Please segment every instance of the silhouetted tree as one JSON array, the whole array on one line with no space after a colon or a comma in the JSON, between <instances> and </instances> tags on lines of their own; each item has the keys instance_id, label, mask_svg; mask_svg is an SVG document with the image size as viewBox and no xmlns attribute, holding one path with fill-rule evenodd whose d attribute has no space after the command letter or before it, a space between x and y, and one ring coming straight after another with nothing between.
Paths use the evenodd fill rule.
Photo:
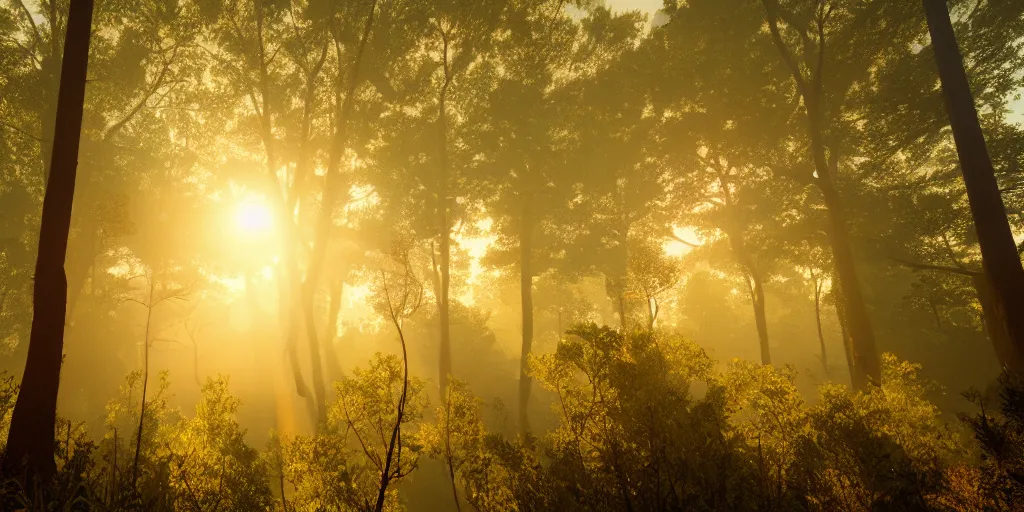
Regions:
<instances>
[{"instance_id":1,"label":"silhouetted tree","mask_svg":"<svg viewBox=\"0 0 1024 512\"><path fill-rule=\"evenodd\" d=\"M56 420L56 406L62 360L64 326L67 304L67 279L64 270L77 171L93 10L93 0L75 0L70 3L55 122L52 154L43 208L33 294L33 318L29 349L23 380L23 387L14 408L8 445L4 455L4 466L12 472L25 463L27 474L26 485L31 488L35 483L48 483L56 468L54 458L54 428Z\"/></svg>"},{"instance_id":2,"label":"silhouetted tree","mask_svg":"<svg viewBox=\"0 0 1024 512\"><path fill-rule=\"evenodd\" d=\"M982 265L993 292L991 306L986 312L987 321L1004 325L1009 334L1009 357L1002 362L1011 370L1017 372L1024 371L1024 313L1024 272L1013 236L987 147L945 0L923 0L949 119L955 141L982 257ZM1000 329L1001 325L993 325L990 329Z\"/></svg>"}]
</instances>

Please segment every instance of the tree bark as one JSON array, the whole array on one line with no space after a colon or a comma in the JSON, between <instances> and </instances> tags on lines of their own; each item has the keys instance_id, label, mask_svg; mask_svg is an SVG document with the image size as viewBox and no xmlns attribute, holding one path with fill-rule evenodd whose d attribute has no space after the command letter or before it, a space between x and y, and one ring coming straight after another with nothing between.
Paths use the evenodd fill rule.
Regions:
<instances>
[{"instance_id":1,"label":"tree bark","mask_svg":"<svg viewBox=\"0 0 1024 512\"><path fill-rule=\"evenodd\" d=\"M857 390L867 390L869 385L881 386L881 367L875 343L874 335L864 301L848 235L844 209L836 192L832 187L829 171L826 165L824 173L820 170L818 181L824 197L830 223L828 236L832 250L836 271L842 292L843 310L849 341L848 348L850 352L853 372L851 376L853 388ZM824 160L824 147L815 152L821 156L815 160Z\"/></svg>"},{"instance_id":2,"label":"tree bark","mask_svg":"<svg viewBox=\"0 0 1024 512\"><path fill-rule=\"evenodd\" d=\"M520 432L525 435L529 430L528 414L527 410L531 391L531 379L528 374L529 358L532 348L534 329L532 288L533 275L532 266L532 250L533 226L532 213L527 199L523 197L522 206L519 241L520 245L520 281L522 325L522 342L520 363L519 400Z\"/></svg>"},{"instance_id":3,"label":"tree bark","mask_svg":"<svg viewBox=\"0 0 1024 512\"><path fill-rule=\"evenodd\" d=\"M3 464L10 471L22 463L26 464L26 487L48 483L55 471L54 444L57 399L61 366L66 313L67 281L63 265L66 256L77 170L93 9L93 0L73 0L70 5L63 57L50 169L44 198L34 284L32 325L27 359L20 392L16 401Z\"/></svg>"},{"instance_id":4,"label":"tree bark","mask_svg":"<svg viewBox=\"0 0 1024 512\"><path fill-rule=\"evenodd\" d=\"M974 101L945 0L923 0L923 6L926 14L946 106L982 255L983 269L992 287L991 299L995 310L1001 313L991 320L1004 323L1010 345L1004 369L1024 373L1024 268L1021 264L979 120ZM992 331L998 332L1000 328L993 326Z\"/></svg>"},{"instance_id":5,"label":"tree bark","mask_svg":"<svg viewBox=\"0 0 1024 512\"><path fill-rule=\"evenodd\" d=\"M149 296L147 306L147 313L143 347L143 363L142 382L140 404L140 414L136 439L135 450L132 469L132 485L133 489L137 489L138 471L143 433L147 401L146 401L148 389L149 365L150 331L152 317L152 313L154 306L155 274L151 272L149 278L150 282L149 291Z\"/></svg>"}]
</instances>

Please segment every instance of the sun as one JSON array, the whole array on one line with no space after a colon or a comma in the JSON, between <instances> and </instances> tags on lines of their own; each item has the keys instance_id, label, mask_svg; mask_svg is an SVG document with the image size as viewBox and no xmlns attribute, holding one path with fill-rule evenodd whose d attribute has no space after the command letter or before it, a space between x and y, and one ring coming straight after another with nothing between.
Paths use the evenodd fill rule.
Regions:
<instances>
[{"instance_id":1,"label":"sun","mask_svg":"<svg viewBox=\"0 0 1024 512\"><path fill-rule=\"evenodd\" d=\"M263 198L254 196L246 198L239 203L236 209L235 216L235 223L237 231L247 236L254 237L259 237L269 235L273 229L273 218L271 210Z\"/></svg>"}]
</instances>

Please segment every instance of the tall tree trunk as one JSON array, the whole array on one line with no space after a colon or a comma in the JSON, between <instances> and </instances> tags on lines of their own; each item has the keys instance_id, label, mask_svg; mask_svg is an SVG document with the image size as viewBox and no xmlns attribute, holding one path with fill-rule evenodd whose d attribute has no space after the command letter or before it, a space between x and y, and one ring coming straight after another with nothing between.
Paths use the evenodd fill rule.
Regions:
<instances>
[{"instance_id":1,"label":"tall tree trunk","mask_svg":"<svg viewBox=\"0 0 1024 512\"><path fill-rule=\"evenodd\" d=\"M747 250L740 230L730 226L727 233L731 247L737 259L747 272L749 291L751 299L759 342L762 364L771 365L771 358L766 316L766 310L762 276L755 266L752 258ZM722 188L728 192L728 183L722 180ZM727 205L732 203L730 197L727 193L726 197Z\"/></svg>"},{"instance_id":2,"label":"tall tree trunk","mask_svg":"<svg viewBox=\"0 0 1024 512\"><path fill-rule=\"evenodd\" d=\"M149 363L150 333L152 314L154 306L155 274L151 271L149 278L150 282L145 331L144 335L143 352L143 361L142 384L140 402L140 415L136 437L135 450L132 469L132 489L137 491L138 471L144 427L147 400L149 369Z\"/></svg>"},{"instance_id":3,"label":"tall tree trunk","mask_svg":"<svg viewBox=\"0 0 1024 512\"><path fill-rule=\"evenodd\" d=\"M1007 311L1002 307L1002 303L997 296L995 288L991 283L987 275L983 273L976 273L971 275L972 283L977 295L982 311L982 315L985 329L993 345L994 350L1001 367L1008 368L1012 364L1014 349L1013 342L1008 327Z\"/></svg>"},{"instance_id":4,"label":"tall tree trunk","mask_svg":"<svg viewBox=\"0 0 1024 512\"><path fill-rule=\"evenodd\" d=\"M616 297L617 307L620 319L620 328L624 337L628 336L627 329L626 306L625 293L623 290L624 285L620 284L616 284Z\"/></svg>"},{"instance_id":5,"label":"tall tree trunk","mask_svg":"<svg viewBox=\"0 0 1024 512\"><path fill-rule=\"evenodd\" d=\"M529 430L528 415L527 411L531 390L531 380L528 374L529 356L531 352L534 333L532 286L533 277L532 264L533 222L531 208L527 199L523 197L519 238L520 248L520 280L522 327L522 342L520 364L519 389L519 403L520 431L525 435Z\"/></svg>"},{"instance_id":6,"label":"tall tree trunk","mask_svg":"<svg viewBox=\"0 0 1024 512\"><path fill-rule=\"evenodd\" d=\"M657 300L655 297L649 295L646 297L648 308L648 330L652 332L655 328L655 325L658 313L658 309Z\"/></svg>"},{"instance_id":7,"label":"tall tree trunk","mask_svg":"<svg viewBox=\"0 0 1024 512\"><path fill-rule=\"evenodd\" d=\"M998 310L1006 313L999 315L1005 324L1012 350L1009 355L1007 369L1017 372L1024 372L1024 273L1009 224L987 148L945 0L923 0L942 88L982 255L983 268L994 291L993 298Z\"/></svg>"},{"instance_id":8,"label":"tall tree trunk","mask_svg":"<svg viewBox=\"0 0 1024 512\"><path fill-rule=\"evenodd\" d=\"M315 427L317 430L327 422L327 411L326 386L323 374L323 364L321 358L321 350L315 324L315 311L314 294L315 286L304 286L303 308L304 324L309 345L312 383L313 383Z\"/></svg>"},{"instance_id":9,"label":"tall tree trunk","mask_svg":"<svg viewBox=\"0 0 1024 512\"><path fill-rule=\"evenodd\" d=\"M843 343L844 351L848 365L848 370L852 383L856 372L855 361L852 346L852 342L849 331L848 320L845 310L846 302L842 295L841 284L833 280L833 295L835 304L837 319L840 325L841 334Z\"/></svg>"},{"instance_id":10,"label":"tall tree trunk","mask_svg":"<svg viewBox=\"0 0 1024 512\"><path fill-rule=\"evenodd\" d=\"M77 170L93 7L93 0L73 0L70 5L62 65L50 170L44 198L34 283L33 316L28 354L20 392L15 404L3 465L10 471L26 463L26 486L48 483L55 471L54 444L57 399L62 359L63 340L66 312L67 281L63 266L66 254Z\"/></svg>"},{"instance_id":11,"label":"tall tree trunk","mask_svg":"<svg viewBox=\"0 0 1024 512\"><path fill-rule=\"evenodd\" d=\"M446 103L448 91L452 78L449 57L449 43L447 34L443 32L443 48L442 53L443 61L444 81L439 96L437 127L438 131L438 168L435 211L438 226L439 252L440 293L437 299L440 333L439 356L439 397L445 397L449 378L452 371L450 340L450 316L449 299L450 277L450 224L448 198L448 185L447 118Z\"/></svg>"},{"instance_id":12,"label":"tall tree trunk","mask_svg":"<svg viewBox=\"0 0 1024 512\"><path fill-rule=\"evenodd\" d=\"M42 164L42 175L44 187L48 185L50 177L49 172L51 167L53 147L55 136L55 123L57 112L56 105L60 87L60 72L62 68L59 23L57 9L57 2L49 2L49 9L47 13L47 19L50 30L49 42L50 46L50 53L49 58L44 57L40 71L44 79L41 94L45 103L44 109L39 120L41 138L40 153Z\"/></svg>"},{"instance_id":13,"label":"tall tree trunk","mask_svg":"<svg viewBox=\"0 0 1024 512\"><path fill-rule=\"evenodd\" d=\"M821 319L821 300L822 284L812 269L811 276L814 282L815 292L815 316L817 333L820 347L820 356L824 372L826 377L830 377L830 373L828 365L826 348Z\"/></svg>"},{"instance_id":14,"label":"tall tree trunk","mask_svg":"<svg viewBox=\"0 0 1024 512\"><path fill-rule=\"evenodd\" d=\"M766 317L765 300L762 281L760 275L755 272L751 271L749 285L756 326L758 334L762 365L771 365L771 359Z\"/></svg>"},{"instance_id":15,"label":"tall tree trunk","mask_svg":"<svg viewBox=\"0 0 1024 512\"><path fill-rule=\"evenodd\" d=\"M315 294L326 257L326 249L331 229L334 206L341 194L346 192L340 172L340 160L345 149L347 140L347 124L354 108L354 96L360 80L360 69L374 21L377 2L373 1L370 6L355 55L348 69L348 85L341 103L336 112L335 131L332 142L327 171L325 175L324 190L320 214L317 221L315 238L307 273L302 285L302 302L312 367L312 376L316 406L318 426L327 422L326 386L324 380L320 346L315 321ZM344 81L344 75L339 75L339 87ZM339 52L338 57L340 63L341 57Z\"/></svg>"},{"instance_id":16,"label":"tall tree trunk","mask_svg":"<svg viewBox=\"0 0 1024 512\"><path fill-rule=\"evenodd\" d=\"M256 28L258 43L259 81L260 100L258 104L254 93L251 97L252 104L260 123L260 135L264 146L267 172L274 191L270 197L282 229L285 242L282 258L282 267L284 271L278 276L279 310L279 320L285 331L285 344L297 394L307 400L311 400L311 394L305 384L298 355L298 338L300 298L298 270L296 249L298 236L293 226L292 212L289 208L285 197L279 192L280 184L277 174L276 146L272 126L273 117L270 108L270 93L271 89L263 36L264 7L262 3L256 3Z\"/></svg>"},{"instance_id":17,"label":"tall tree trunk","mask_svg":"<svg viewBox=\"0 0 1024 512\"><path fill-rule=\"evenodd\" d=\"M816 182L822 193L827 210L829 223L828 236L830 243L837 275L841 286L853 363L852 386L858 390L867 390L869 385L881 386L881 366L875 343L875 338L864 300L851 245L849 239L845 209L832 182L831 168L828 164L821 134L821 127L812 121L811 126L811 143L818 178ZM809 115L813 118L821 114Z\"/></svg>"},{"instance_id":18,"label":"tall tree trunk","mask_svg":"<svg viewBox=\"0 0 1024 512\"><path fill-rule=\"evenodd\" d=\"M810 151L816 175L815 183L821 192L826 207L829 225L828 234L838 281L842 289L843 313L847 325L853 366L852 382L854 389L867 390L869 385L881 386L881 370L873 332L857 274L844 206L835 187L833 173L838 166L839 156L835 148L827 148L824 138L825 130L824 83L825 45L824 32L819 33L820 40L816 62L808 79L783 40L778 27L779 6L777 0L762 0L768 16L768 26L774 43L792 74L805 109ZM820 25L818 30L825 31Z\"/></svg>"}]
</instances>

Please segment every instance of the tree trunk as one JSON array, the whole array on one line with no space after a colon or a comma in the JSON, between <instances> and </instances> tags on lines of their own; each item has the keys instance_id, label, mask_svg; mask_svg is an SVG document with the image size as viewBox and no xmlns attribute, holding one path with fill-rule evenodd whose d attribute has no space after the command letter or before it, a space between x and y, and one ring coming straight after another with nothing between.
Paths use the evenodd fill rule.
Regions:
<instances>
[{"instance_id":1,"label":"tree trunk","mask_svg":"<svg viewBox=\"0 0 1024 512\"><path fill-rule=\"evenodd\" d=\"M821 297L822 285L812 271L812 279L814 280L815 292L815 316L817 333L820 347L820 356L823 368L826 378L830 377L830 373L828 365L826 348L821 319Z\"/></svg>"},{"instance_id":2,"label":"tree trunk","mask_svg":"<svg viewBox=\"0 0 1024 512\"><path fill-rule=\"evenodd\" d=\"M762 365L771 365L771 359L766 317L765 300L762 281L759 275L755 272L750 272L750 290L756 326L759 339Z\"/></svg>"},{"instance_id":3,"label":"tree trunk","mask_svg":"<svg viewBox=\"0 0 1024 512\"><path fill-rule=\"evenodd\" d=\"M33 316L28 354L20 392L15 404L3 465L10 471L26 463L26 486L45 485L55 473L54 441L57 399L62 358L63 340L66 312L67 281L63 266L66 254L77 170L93 7L93 0L74 0L70 4L58 99L51 164L44 198L34 283Z\"/></svg>"},{"instance_id":4,"label":"tree trunk","mask_svg":"<svg viewBox=\"0 0 1024 512\"><path fill-rule=\"evenodd\" d=\"M852 359L852 384L855 389L866 390L869 385L881 386L881 370L874 337L858 277L850 241L845 210L833 182L834 169L838 167L839 157L835 148L827 148L824 138L825 108L823 104L825 65L823 38L817 52L817 63L811 71L808 79L784 42L778 27L778 1L762 0L768 16L768 26L773 40L794 79L805 109L810 151L816 175L815 183L822 194L829 222L828 236L832 251L838 284L842 289L843 311L849 338L849 348Z\"/></svg>"},{"instance_id":5,"label":"tree trunk","mask_svg":"<svg viewBox=\"0 0 1024 512\"><path fill-rule=\"evenodd\" d=\"M1006 310L1002 308L1002 302L998 299L995 288L984 273L971 274L972 283L977 295L982 311L985 329L990 338L996 355L1001 367L1006 368L1010 367L1012 361L1014 349L1010 333L1007 328L1008 322Z\"/></svg>"},{"instance_id":6,"label":"tree trunk","mask_svg":"<svg viewBox=\"0 0 1024 512\"><path fill-rule=\"evenodd\" d=\"M140 414L136 439L134 456L132 470L132 488L137 490L138 471L143 433L147 401L146 401L148 389L149 365L150 331L154 302L155 280L155 273L151 272L149 278L150 282L148 303L147 304L147 313L143 347L143 361L142 384L140 402Z\"/></svg>"},{"instance_id":7,"label":"tree trunk","mask_svg":"<svg viewBox=\"0 0 1024 512\"><path fill-rule=\"evenodd\" d=\"M519 237L520 251L520 280L522 324L522 341L520 365L519 396L520 431L525 435L529 430L528 415L527 411L531 390L531 380L528 374L529 356L531 352L534 333L534 327L532 289L533 273L531 266L532 261L532 235L533 225L530 207L527 200L523 198Z\"/></svg>"},{"instance_id":8,"label":"tree trunk","mask_svg":"<svg viewBox=\"0 0 1024 512\"><path fill-rule=\"evenodd\" d=\"M1024 372L1024 273L1009 224L976 110L945 0L923 0L942 88L982 255L983 268L994 291L992 298L1003 322L1011 345L1006 368L1015 372Z\"/></svg>"},{"instance_id":9,"label":"tree trunk","mask_svg":"<svg viewBox=\"0 0 1024 512\"><path fill-rule=\"evenodd\" d=\"M284 270L279 276L278 284L279 302L279 320L285 331L285 344L297 394L310 401L311 395L305 384L298 355L298 331L300 319L301 293L296 250L298 240L292 216L285 197L279 192L274 192L270 197L282 229L285 242L282 258L282 266ZM277 175L277 164L269 96L271 91L263 33L263 3L256 3L256 31L258 40L259 80L260 102L258 106L254 95L252 107L256 110L260 125L260 134L264 147L268 177L275 191L280 190L281 185Z\"/></svg>"},{"instance_id":10,"label":"tree trunk","mask_svg":"<svg viewBox=\"0 0 1024 512\"><path fill-rule=\"evenodd\" d=\"M881 369L873 331L864 301L848 234L845 210L831 180L831 170L828 166L820 129L812 122L811 135L815 164L818 175L816 182L822 193L828 214L829 223L828 236L832 250L837 275L842 291L843 307L850 341L849 345L853 363L852 386L857 390L867 390L869 385L881 386Z\"/></svg>"},{"instance_id":11,"label":"tree trunk","mask_svg":"<svg viewBox=\"0 0 1024 512\"><path fill-rule=\"evenodd\" d=\"M652 296L648 296L646 297L648 308L648 330L653 332L655 328L658 307L656 298Z\"/></svg>"},{"instance_id":12,"label":"tree trunk","mask_svg":"<svg viewBox=\"0 0 1024 512\"><path fill-rule=\"evenodd\" d=\"M449 300L450 278L450 237L448 233L447 208L443 207L440 216L443 217L440 245L440 296L438 300L440 331L439 362L439 391L443 394L447 388L452 369L450 339L450 313Z\"/></svg>"},{"instance_id":13,"label":"tree trunk","mask_svg":"<svg viewBox=\"0 0 1024 512\"><path fill-rule=\"evenodd\" d=\"M624 337L628 336L627 330L626 305L625 294L623 290L624 285L620 284L616 284L616 296L618 311L620 319L620 328Z\"/></svg>"},{"instance_id":14,"label":"tree trunk","mask_svg":"<svg viewBox=\"0 0 1024 512\"><path fill-rule=\"evenodd\" d=\"M315 427L318 431L321 426L327 423L327 410L326 387L323 372L323 364L321 358L321 350L315 324L315 281L303 287L303 306L304 324L308 341L311 366L311 373L315 406L314 413L316 422Z\"/></svg>"},{"instance_id":15,"label":"tree trunk","mask_svg":"<svg viewBox=\"0 0 1024 512\"><path fill-rule=\"evenodd\" d=\"M315 323L315 294L325 261L327 244L332 226L332 216L335 204L342 193L347 192L342 181L340 173L340 162L347 140L347 124L354 108L354 97L360 78L360 68L375 18L376 0L371 5L363 28L356 53L349 68L348 87L338 109L327 169L325 176L321 208L316 227L314 243L306 276L301 286L303 311L310 354L318 426L327 422L326 386L324 380L320 346ZM339 75L338 85L343 84L343 76Z\"/></svg>"},{"instance_id":16,"label":"tree trunk","mask_svg":"<svg viewBox=\"0 0 1024 512\"><path fill-rule=\"evenodd\" d=\"M68 51L63 56L60 69L60 90L57 96L57 109L50 169L43 204L33 297L32 329L22 386L15 402L3 465L11 471L21 463L27 463L27 485L47 483L56 469L53 459L53 439L63 342L64 319L67 313L68 281L63 264L68 251L68 235L71 228L72 203L75 197L75 179L78 169L78 150L82 129L82 112L85 101L85 77L89 59L89 37L92 26L92 0L76 0L71 3L65 47Z\"/></svg>"},{"instance_id":17,"label":"tree trunk","mask_svg":"<svg viewBox=\"0 0 1024 512\"><path fill-rule=\"evenodd\" d=\"M294 261L294 253L287 246L284 250L283 271L278 274L278 291L279 321L285 332L285 345L289 366L293 377L296 393L300 397L309 399L311 395L302 375L297 345L299 324L297 303L298 299L295 284L297 271Z\"/></svg>"},{"instance_id":18,"label":"tree trunk","mask_svg":"<svg viewBox=\"0 0 1024 512\"><path fill-rule=\"evenodd\" d=\"M852 342L849 332L848 321L845 311L845 300L842 295L841 284L833 281L833 291L837 317L840 327L844 350L848 367L849 374L852 382L856 373L855 360L853 355Z\"/></svg>"},{"instance_id":19,"label":"tree trunk","mask_svg":"<svg viewBox=\"0 0 1024 512\"><path fill-rule=\"evenodd\" d=\"M449 46L447 35L443 33L444 45L442 53L445 77L439 96L437 127L438 131L438 168L435 209L436 221L438 225L440 290L437 300L440 336L439 353L439 397L445 397L449 378L452 371L450 339L450 318L449 299L450 277L450 224L448 202L448 183L447 120L446 103L448 89L451 83L451 73L448 54Z\"/></svg>"},{"instance_id":20,"label":"tree trunk","mask_svg":"<svg viewBox=\"0 0 1024 512\"><path fill-rule=\"evenodd\" d=\"M756 268L750 255L747 250L740 230L736 228L736 223L731 226L727 227L727 235L734 255L747 272L748 282L760 348L762 365L771 365L770 345L767 325L765 300L763 286L763 280ZM723 190L728 191L728 183L720 179ZM728 193L725 197L727 205L731 204L731 199Z\"/></svg>"}]
</instances>

